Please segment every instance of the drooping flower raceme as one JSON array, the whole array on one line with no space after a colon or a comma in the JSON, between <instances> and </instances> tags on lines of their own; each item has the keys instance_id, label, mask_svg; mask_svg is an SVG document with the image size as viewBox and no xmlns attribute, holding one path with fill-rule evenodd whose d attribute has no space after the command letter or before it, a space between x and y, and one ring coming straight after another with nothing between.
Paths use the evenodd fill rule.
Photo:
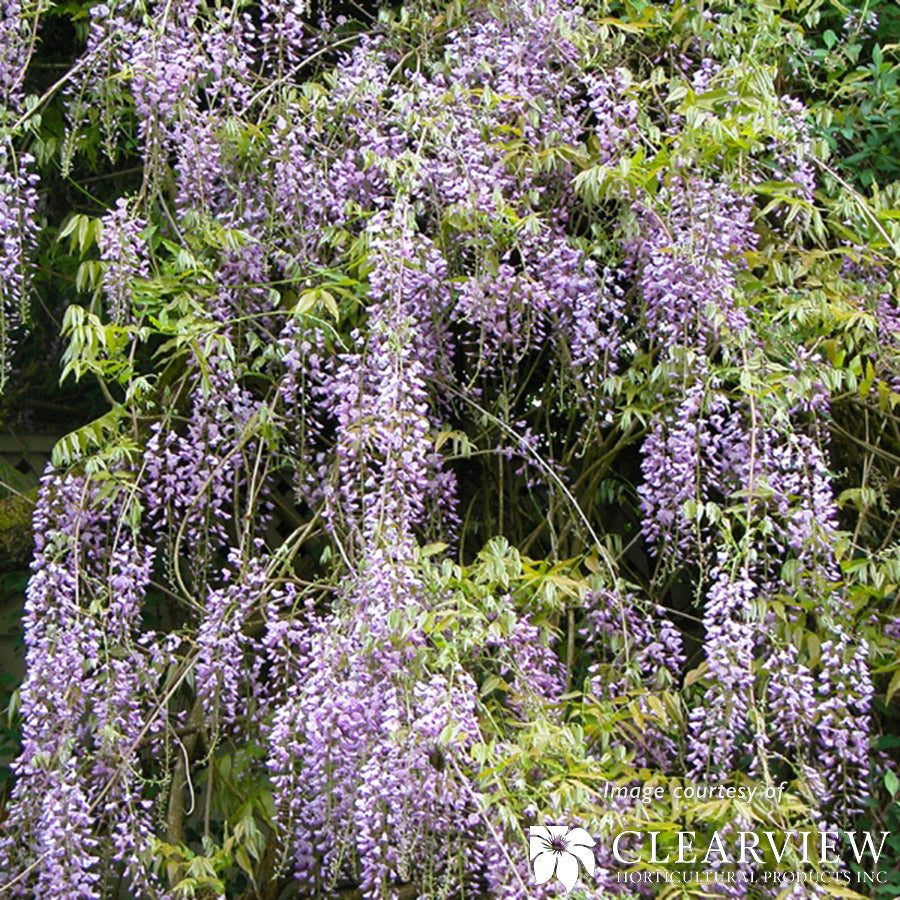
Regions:
<instances>
[{"instance_id":1,"label":"drooping flower raceme","mask_svg":"<svg viewBox=\"0 0 900 900\"><path fill-rule=\"evenodd\" d=\"M0 243L0 391L4 386L10 370L12 340L23 321L29 303L30 261L33 240L37 232L38 195L36 190L37 176L31 171L33 159L26 154L16 155L11 147L0 141L0 232L2 236Z\"/></svg>"},{"instance_id":2,"label":"drooping flower raceme","mask_svg":"<svg viewBox=\"0 0 900 900\"><path fill-rule=\"evenodd\" d=\"M127 493L101 510L96 502L98 483L78 476L45 475L42 496L35 514L36 552L26 605L28 675L21 689L25 722L22 754L16 763L17 779L7 833L0 843L0 869L14 873L32 848L40 854L34 890L45 898L100 897L103 873L98 866L103 855L122 863L136 889L159 889L143 858L153 835L152 809L132 757L140 743L159 753L165 720L155 694L159 674L172 662L169 647L151 631L139 632L142 601L148 584L153 552L134 544L133 536L114 527ZM119 823L102 841L94 835L95 823L103 816ZM28 882L20 881L15 896L28 896ZM102 577L108 564L109 581Z\"/></svg>"},{"instance_id":3,"label":"drooping flower raceme","mask_svg":"<svg viewBox=\"0 0 900 900\"><path fill-rule=\"evenodd\" d=\"M747 201L735 195L726 186L698 178L677 179L660 191L653 206L638 203L635 210L641 225L641 233L630 245L632 263L638 275L644 304L648 338L664 344L672 342L692 347L701 346L724 328L737 332L748 325L747 315L736 300L736 273L745 266L741 256L757 242ZM664 219L659 210L662 199L668 204Z\"/></svg>"},{"instance_id":4,"label":"drooping flower raceme","mask_svg":"<svg viewBox=\"0 0 900 900\"><path fill-rule=\"evenodd\" d=\"M102 278L107 301L109 319L118 324L124 323L131 311L131 284L136 279L145 278L150 274L144 244L141 237L142 223L129 213L127 201L122 197L115 207L104 219L102 231L99 239L101 259L107 264Z\"/></svg>"}]
</instances>

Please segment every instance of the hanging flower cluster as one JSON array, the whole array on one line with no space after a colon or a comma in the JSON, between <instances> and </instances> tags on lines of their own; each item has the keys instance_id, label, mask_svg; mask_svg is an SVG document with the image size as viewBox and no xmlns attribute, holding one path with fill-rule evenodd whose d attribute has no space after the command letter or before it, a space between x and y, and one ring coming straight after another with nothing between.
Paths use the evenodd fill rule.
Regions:
<instances>
[{"instance_id":1,"label":"hanging flower cluster","mask_svg":"<svg viewBox=\"0 0 900 900\"><path fill-rule=\"evenodd\" d=\"M129 214L127 203L123 197L105 218L99 242L101 259L107 264L104 273L104 286L110 320L118 324L123 322L131 312L131 298L132 282L136 279L149 277L149 270L145 246L141 236L143 223Z\"/></svg>"},{"instance_id":2,"label":"hanging flower cluster","mask_svg":"<svg viewBox=\"0 0 900 900\"><path fill-rule=\"evenodd\" d=\"M0 386L4 385L12 363L9 354L14 334L22 323L27 305L30 277L30 257L37 230L36 220L38 201L36 188L37 176L29 172L33 160L26 153L17 157L12 148L5 144L0 144L0 225L3 235L0 262Z\"/></svg>"}]
</instances>

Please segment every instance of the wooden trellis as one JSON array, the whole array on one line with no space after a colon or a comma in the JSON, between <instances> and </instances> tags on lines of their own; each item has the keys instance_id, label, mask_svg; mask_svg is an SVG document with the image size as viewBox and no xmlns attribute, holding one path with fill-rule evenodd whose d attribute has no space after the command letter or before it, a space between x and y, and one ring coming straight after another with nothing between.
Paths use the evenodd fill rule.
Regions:
<instances>
[{"instance_id":1,"label":"wooden trellis","mask_svg":"<svg viewBox=\"0 0 900 900\"><path fill-rule=\"evenodd\" d=\"M0 435L0 463L15 470L28 480L37 483L51 457L52 450L60 435L43 434L25 435L7 433Z\"/></svg>"}]
</instances>

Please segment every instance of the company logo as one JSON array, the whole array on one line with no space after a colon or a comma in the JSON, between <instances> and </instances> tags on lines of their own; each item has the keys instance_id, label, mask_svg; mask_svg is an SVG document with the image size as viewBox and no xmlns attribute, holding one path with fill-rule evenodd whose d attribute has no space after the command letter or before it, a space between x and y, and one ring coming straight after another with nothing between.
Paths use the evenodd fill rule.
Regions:
<instances>
[{"instance_id":1,"label":"company logo","mask_svg":"<svg viewBox=\"0 0 900 900\"><path fill-rule=\"evenodd\" d=\"M596 842L584 828L570 829L566 826L553 825L551 826L533 826L529 827L530 843L530 859L532 863L536 884L545 884L555 875L569 894L578 880L579 861L589 875L594 875L595 860L592 848Z\"/></svg>"}]
</instances>

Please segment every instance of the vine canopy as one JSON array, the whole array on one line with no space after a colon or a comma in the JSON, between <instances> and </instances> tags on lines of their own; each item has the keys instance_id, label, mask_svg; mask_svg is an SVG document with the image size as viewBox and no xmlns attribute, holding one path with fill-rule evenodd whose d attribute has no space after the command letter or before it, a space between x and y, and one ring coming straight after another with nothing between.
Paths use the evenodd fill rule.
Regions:
<instances>
[{"instance_id":1,"label":"vine canopy","mask_svg":"<svg viewBox=\"0 0 900 900\"><path fill-rule=\"evenodd\" d=\"M76 410L37 489L24 623L28 667L16 707L22 742L0 837L0 894L44 899L117 897L537 897L556 889L532 884L524 829L552 821L586 829L597 841L590 896L806 897L829 894L828 883L788 887L757 877L763 868L798 869L795 849L722 885L630 885L609 843L622 830L657 831L661 856L687 830L704 840L745 830L888 829L895 818L895 694L900 686L897 527L900 191L896 184L897 12L890 4L779 0L759 4L534 0L319 9L275 0L62 3L6 1L0 29L0 416L13 429L36 428L34 397L66 397ZM756 786L755 801L675 802L674 785ZM652 803L603 793L605 784L666 789Z\"/></svg>"}]
</instances>

